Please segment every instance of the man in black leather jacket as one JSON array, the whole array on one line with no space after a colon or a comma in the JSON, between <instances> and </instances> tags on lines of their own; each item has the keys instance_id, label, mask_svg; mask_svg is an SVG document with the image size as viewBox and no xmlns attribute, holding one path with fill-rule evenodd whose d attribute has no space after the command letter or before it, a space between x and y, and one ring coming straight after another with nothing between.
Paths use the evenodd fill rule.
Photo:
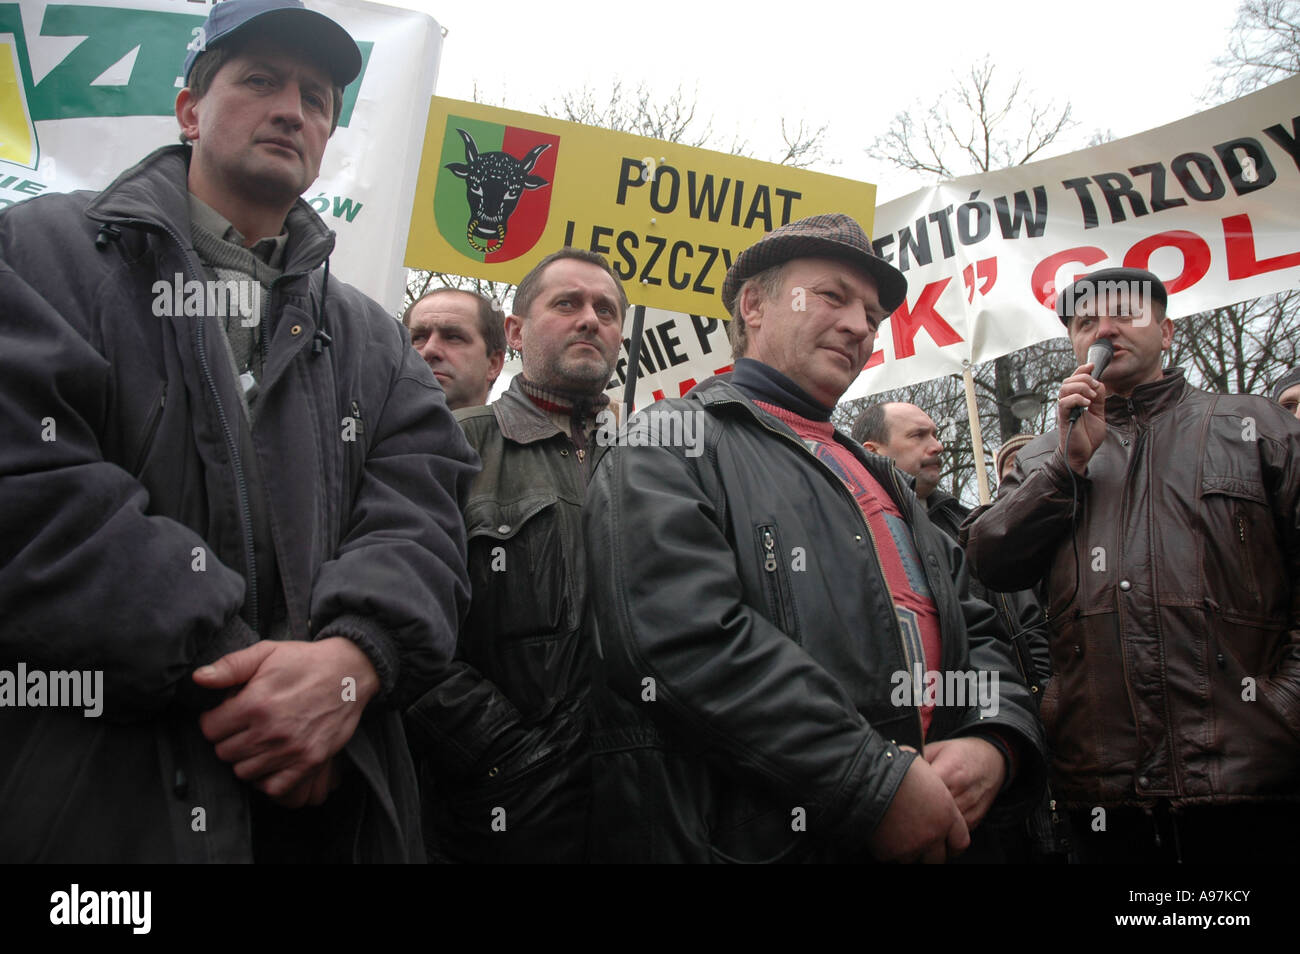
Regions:
<instances>
[{"instance_id":1,"label":"man in black leather jacket","mask_svg":"<svg viewBox=\"0 0 1300 954\"><path fill-rule=\"evenodd\" d=\"M407 713L407 726L421 769L426 841L432 858L445 861L575 862L584 860L589 792L586 705L591 637L585 622L587 579L580 522L599 414L608 414L604 392L618 354L626 296L605 260L595 253L569 248L544 258L520 284L504 330L512 348L522 353L523 371L492 406L458 410L457 417L484 464L463 509L468 535L472 605L459 633L456 659L445 667L436 683Z\"/></svg>"},{"instance_id":2,"label":"man in black leather jacket","mask_svg":"<svg viewBox=\"0 0 1300 954\"><path fill-rule=\"evenodd\" d=\"M967 848L970 830L991 814L1023 812L1039 793L1043 772L1042 733L1029 695L987 605L969 598L962 552L933 526L893 466L833 431L829 410L865 364L878 326L905 298L903 276L874 255L862 229L846 215L824 215L783 226L740 255L728 273L722 296L731 313L736 372L704 382L683 399L658 403L635 418L597 465L583 515L599 643L592 689L593 857L602 860L707 861L842 860L948 860Z\"/></svg>"}]
</instances>

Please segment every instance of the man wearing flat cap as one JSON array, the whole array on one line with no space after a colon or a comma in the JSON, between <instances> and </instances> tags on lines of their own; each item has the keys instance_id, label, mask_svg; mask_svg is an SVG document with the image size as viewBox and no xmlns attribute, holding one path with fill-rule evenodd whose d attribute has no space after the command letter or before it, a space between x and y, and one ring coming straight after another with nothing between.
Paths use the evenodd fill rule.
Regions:
<instances>
[{"instance_id":1,"label":"man wearing flat cap","mask_svg":"<svg viewBox=\"0 0 1300 954\"><path fill-rule=\"evenodd\" d=\"M876 256L857 221L832 213L781 226L739 255L722 289L736 361L734 373L707 380L682 399L659 402L631 420L627 435L598 462L583 514L599 639L593 684L593 849L599 860L693 861L948 860L968 848L970 832L993 812L1021 810L1037 795L1042 776L1041 727L989 606L969 598L960 550L929 523L907 477L833 428L830 410L867 362L878 327L905 299L903 275ZM704 435L684 448L682 434Z\"/></svg>"},{"instance_id":2,"label":"man wearing flat cap","mask_svg":"<svg viewBox=\"0 0 1300 954\"><path fill-rule=\"evenodd\" d=\"M1113 267L1084 276L1063 291L1056 304L1080 365L1061 387L1056 428L1021 449L995 504L977 510L963 528L973 569L985 584L1006 591L1045 582L1054 677L1044 707L1052 756L1053 791L1071 809L1081 859L1107 862L1238 861L1293 857L1300 844L1295 816L1300 790L1300 426L1277 405L1258 396L1208 393L1188 384L1179 368L1161 368L1173 334L1164 285L1151 272ZM1096 381L1087 350L1100 339L1111 342L1114 356Z\"/></svg>"},{"instance_id":3,"label":"man wearing flat cap","mask_svg":"<svg viewBox=\"0 0 1300 954\"><path fill-rule=\"evenodd\" d=\"M422 859L418 796L399 714L454 650L457 622L469 600L460 501L479 466L430 371L385 309L328 273L334 235L300 197L315 180L347 86L361 71L361 52L342 27L296 0L229 0L215 5L184 62L176 113L184 142L149 154L101 193L40 196L0 212L0 526L0 662L36 671L91 670L103 681L93 718L74 708L0 708L0 858L13 861L399 861Z\"/></svg>"}]
</instances>

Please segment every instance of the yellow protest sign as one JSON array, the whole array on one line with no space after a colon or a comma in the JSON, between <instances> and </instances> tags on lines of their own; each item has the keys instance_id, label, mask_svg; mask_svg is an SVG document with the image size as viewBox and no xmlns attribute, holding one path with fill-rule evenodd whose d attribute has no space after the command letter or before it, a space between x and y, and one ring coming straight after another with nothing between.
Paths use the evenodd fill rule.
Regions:
<instances>
[{"instance_id":1,"label":"yellow protest sign","mask_svg":"<svg viewBox=\"0 0 1300 954\"><path fill-rule=\"evenodd\" d=\"M0 159L30 168L36 168L38 156L37 142L27 103L18 63L16 45L11 35L0 39Z\"/></svg>"},{"instance_id":2,"label":"yellow protest sign","mask_svg":"<svg viewBox=\"0 0 1300 954\"><path fill-rule=\"evenodd\" d=\"M876 191L872 184L484 105L435 97L431 104L404 261L407 266L517 283L539 259L567 244L606 254L634 303L683 313L725 317L719 292L727 269L736 256L773 228L810 215L839 211L855 217L870 234Z\"/></svg>"}]
</instances>

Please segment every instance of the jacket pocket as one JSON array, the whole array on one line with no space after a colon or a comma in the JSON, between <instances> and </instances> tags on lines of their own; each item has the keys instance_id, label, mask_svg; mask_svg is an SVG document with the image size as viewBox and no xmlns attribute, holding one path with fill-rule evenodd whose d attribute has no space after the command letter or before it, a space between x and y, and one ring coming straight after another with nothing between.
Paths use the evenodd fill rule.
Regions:
<instances>
[{"instance_id":1,"label":"jacket pocket","mask_svg":"<svg viewBox=\"0 0 1300 954\"><path fill-rule=\"evenodd\" d=\"M777 528L772 523L756 526L755 534L768 618L796 643L802 643L794 601L793 592L787 573L789 569L784 558L785 552L781 546Z\"/></svg>"},{"instance_id":2,"label":"jacket pocket","mask_svg":"<svg viewBox=\"0 0 1300 954\"><path fill-rule=\"evenodd\" d=\"M579 645L582 608L577 586L585 577L579 540L580 508L543 493L503 505L495 501L473 501L466 510L472 600L470 612L461 628L458 654L500 687L526 717L539 717L571 693L581 677L585 648Z\"/></svg>"},{"instance_id":3,"label":"jacket pocket","mask_svg":"<svg viewBox=\"0 0 1300 954\"><path fill-rule=\"evenodd\" d=\"M1290 591L1283 576L1284 563L1266 494L1261 483L1236 477L1207 475L1202 478L1200 503L1203 547L1202 570L1204 593L1223 613L1254 619L1275 614L1284 608L1278 600Z\"/></svg>"}]
</instances>

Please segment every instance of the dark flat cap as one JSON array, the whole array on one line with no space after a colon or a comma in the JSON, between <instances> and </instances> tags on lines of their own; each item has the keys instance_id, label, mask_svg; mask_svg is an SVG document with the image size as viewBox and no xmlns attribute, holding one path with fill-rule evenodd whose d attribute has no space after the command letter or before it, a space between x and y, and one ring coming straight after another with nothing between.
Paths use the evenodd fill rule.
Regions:
<instances>
[{"instance_id":1,"label":"dark flat cap","mask_svg":"<svg viewBox=\"0 0 1300 954\"><path fill-rule=\"evenodd\" d=\"M735 299L747 279L771 267L794 259L819 257L843 259L860 267L876 280L881 306L891 313L906 299L907 282L903 274L876 254L868 237L857 221L845 214L834 213L809 217L778 227L740 254L728 270L722 289L722 300L729 314L733 312Z\"/></svg>"},{"instance_id":2,"label":"dark flat cap","mask_svg":"<svg viewBox=\"0 0 1300 954\"><path fill-rule=\"evenodd\" d=\"M1103 269L1087 274L1061 290L1056 299L1056 311L1062 322L1067 326L1074 313L1075 302L1093 300L1099 295L1104 296L1120 284L1140 283L1144 293L1149 291L1151 298L1165 309L1168 296L1166 288L1159 278L1149 271L1141 269L1121 267Z\"/></svg>"}]
</instances>

